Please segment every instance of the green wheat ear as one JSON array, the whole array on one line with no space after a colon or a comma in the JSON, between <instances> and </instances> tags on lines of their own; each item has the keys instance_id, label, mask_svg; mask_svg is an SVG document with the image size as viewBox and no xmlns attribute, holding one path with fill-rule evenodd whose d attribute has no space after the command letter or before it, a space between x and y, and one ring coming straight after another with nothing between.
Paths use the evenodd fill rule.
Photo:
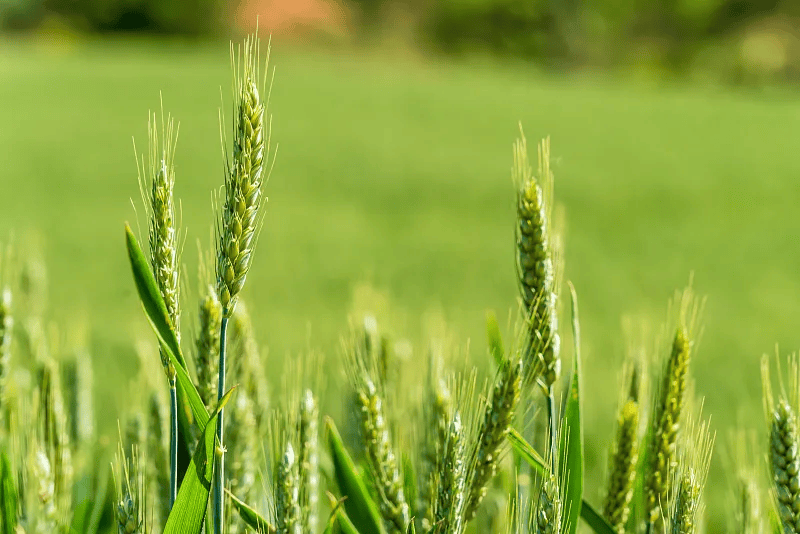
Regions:
<instances>
[{"instance_id":1,"label":"green wheat ear","mask_svg":"<svg viewBox=\"0 0 800 534\"><path fill-rule=\"evenodd\" d=\"M244 285L256 243L262 200L262 187L265 177L264 168L269 149L269 125L265 118L265 103L261 96L265 83L259 79L260 41L256 36L250 36L245 40L243 52L237 58L232 46L231 50L232 62L235 68L234 79L233 148L232 155L226 165L224 200L218 231L217 260L217 292L226 318L231 318L239 294Z\"/></svg>"},{"instance_id":2,"label":"green wheat ear","mask_svg":"<svg viewBox=\"0 0 800 534\"><path fill-rule=\"evenodd\" d=\"M197 331L195 343L195 365L197 380L198 392L207 410L213 409L216 405L216 396L220 335L220 331L222 316L222 308L213 286L208 286L199 306Z\"/></svg>"},{"instance_id":3,"label":"green wheat ear","mask_svg":"<svg viewBox=\"0 0 800 534\"><path fill-rule=\"evenodd\" d=\"M0 295L0 419L6 418L6 390L10 372L11 344L13 328L12 301L12 294L10 289L5 287Z\"/></svg>"}]
</instances>

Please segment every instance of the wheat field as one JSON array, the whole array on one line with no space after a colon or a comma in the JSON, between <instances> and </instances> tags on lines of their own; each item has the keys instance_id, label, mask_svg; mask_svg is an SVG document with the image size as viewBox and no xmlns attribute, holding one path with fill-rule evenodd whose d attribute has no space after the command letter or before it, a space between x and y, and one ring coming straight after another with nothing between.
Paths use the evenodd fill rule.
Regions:
<instances>
[{"instance_id":1,"label":"wheat field","mask_svg":"<svg viewBox=\"0 0 800 534\"><path fill-rule=\"evenodd\" d=\"M270 103L278 163L265 187L264 226L243 293L259 345L268 349L270 387L278 389L299 354L318 353L345 378L339 339L348 332L348 316L371 311L392 339L411 349L411 366L424 370L426 343L442 321L486 377L492 373L485 340L485 311L494 310L507 338L519 304L515 267L515 186L511 179L512 147L521 121L530 140L550 135L556 199L564 208L564 278L572 281L580 297L585 407L586 500L600 505L620 386L618 377L629 341L624 324L649 323L652 335L666 317L666 300L692 277L694 290L707 298L691 364L695 397L702 397L718 439L708 487L709 532L720 532L725 524L727 435L740 422L762 431L757 445L766 447L759 375L761 354L794 350L800 286L795 279L798 219L793 213L797 192L800 107L782 90L749 93L675 86L655 88L591 78L553 78L518 65L455 64L298 50L275 45L271 64L277 68ZM212 192L220 193L224 175L217 123L221 92L230 124L230 78L227 45L121 41L76 44L69 49L6 41L0 49L1 145L8 161L0 181L0 231L18 257L40 259L46 270L45 315L85 340L93 356L94 397L115 399L97 412L100 435L112 453L126 400L117 398L138 373L137 340L154 341L137 302L120 229L125 220L145 239L148 224L140 201L131 136L145 148L147 113L163 105L181 124L175 159L178 217L183 228L184 323L191 324L198 300L197 243L212 250ZM345 433L341 402L347 380L330 378L321 387L323 414L332 415ZM570 343L568 298L563 294L560 312L564 346ZM275 458L293 457L280 446Z\"/></svg>"}]
</instances>

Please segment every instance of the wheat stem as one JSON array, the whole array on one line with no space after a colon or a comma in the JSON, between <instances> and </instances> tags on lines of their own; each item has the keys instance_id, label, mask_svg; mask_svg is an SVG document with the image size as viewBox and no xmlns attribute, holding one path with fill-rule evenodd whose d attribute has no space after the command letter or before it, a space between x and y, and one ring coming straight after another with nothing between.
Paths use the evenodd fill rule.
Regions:
<instances>
[{"instance_id":1,"label":"wheat stem","mask_svg":"<svg viewBox=\"0 0 800 534\"><path fill-rule=\"evenodd\" d=\"M178 441L177 393L175 380L171 380L169 388L170 400L170 471L169 494L169 511L173 507L177 494L177 485Z\"/></svg>"},{"instance_id":2,"label":"wheat stem","mask_svg":"<svg viewBox=\"0 0 800 534\"><path fill-rule=\"evenodd\" d=\"M223 514L224 504L223 506L224 470L224 461L225 451L223 443L224 413L224 409L219 410L217 425L217 437L219 450L216 456L217 465L215 470L214 481L214 528L215 534L222 534ZM218 384L218 402L221 400L225 390L225 365L226 367L225 351L228 317L223 315L221 322L220 333L219 367Z\"/></svg>"}]
</instances>

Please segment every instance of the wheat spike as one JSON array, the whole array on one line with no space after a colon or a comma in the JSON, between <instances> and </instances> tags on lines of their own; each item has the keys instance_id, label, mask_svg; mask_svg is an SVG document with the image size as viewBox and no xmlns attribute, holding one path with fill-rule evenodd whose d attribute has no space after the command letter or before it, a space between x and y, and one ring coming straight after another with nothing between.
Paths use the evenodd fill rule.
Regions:
<instances>
[{"instance_id":1,"label":"wheat spike","mask_svg":"<svg viewBox=\"0 0 800 534\"><path fill-rule=\"evenodd\" d=\"M652 432L645 483L645 508L646 520L650 523L656 522L661 514L660 508L668 502L671 479L675 469L677 436L684 400L684 395L691 353L691 342L684 327L680 326L676 331L670 355L666 362L662 377L661 386L655 401L651 423Z\"/></svg>"},{"instance_id":2,"label":"wheat spike","mask_svg":"<svg viewBox=\"0 0 800 534\"><path fill-rule=\"evenodd\" d=\"M165 408L163 401L157 393L152 392L149 401L147 439L148 482L147 493L150 503L149 507L153 513L153 523L160 524L165 522L170 510L170 476L167 444L165 438L166 418L164 414Z\"/></svg>"},{"instance_id":3,"label":"wheat spike","mask_svg":"<svg viewBox=\"0 0 800 534\"><path fill-rule=\"evenodd\" d=\"M299 429L298 433L300 444L299 458L300 488L301 526L303 532L316 532L318 520L319 480L318 427L319 413L317 403L311 390L305 390L300 407Z\"/></svg>"},{"instance_id":4,"label":"wheat spike","mask_svg":"<svg viewBox=\"0 0 800 534\"><path fill-rule=\"evenodd\" d=\"M557 311L558 277L554 255L550 217L552 206L552 173L550 169L550 138L542 140L538 148L538 177L534 177L528 160L526 139L520 129L520 136L514 146L513 180L518 189L517 196L517 225L516 229L518 278L522 300L527 316L529 333L526 352L528 359L526 365L531 368L538 364L542 367L540 378L547 393L560 376L560 337L558 331Z\"/></svg>"},{"instance_id":5,"label":"wheat spike","mask_svg":"<svg viewBox=\"0 0 800 534\"><path fill-rule=\"evenodd\" d=\"M380 497L380 508L387 531L392 532L405 533L409 520L409 508L405 500L402 480L393 448L381 398L373 382L365 377L363 387L357 394L357 403L360 407L361 423L367 460L375 481L376 488Z\"/></svg>"},{"instance_id":6,"label":"wheat spike","mask_svg":"<svg viewBox=\"0 0 800 534\"><path fill-rule=\"evenodd\" d=\"M115 517L119 534L145 534L150 531L147 528L144 494L144 475L141 470L137 448L134 448L131 457L125 454L123 444L120 442L114 466L114 471L116 498Z\"/></svg>"},{"instance_id":7,"label":"wheat spike","mask_svg":"<svg viewBox=\"0 0 800 534\"><path fill-rule=\"evenodd\" d=\"M439 483L437 503L435 516L437 532L452 534L460 534L465 529L463 514L466 496L466 484L468 473L465 452L464 425L463 427L460 414L456 411L453 416L445 444L445 449L439 477Z\"/></svg>"},{"instance_id":8,"label":"wheat spike","mask_svg":"<svg viewBox=\"0 0 800 534\"><path fill-rule=\"evenodd\" d=\"M496 473L500 455L519 400L523 368L523 364L521 360L512 361L506 360L493 389L490 402L487 403L479 432L478 441L472 456L471 464L473 471L470 484L469 494L465 509L465 517L468 521L474 518L481 501L485 495L490 481Z\"/></svg>"},{"instance_id":9,"label":"wheat spike","mask_svg":"<svg viewBox=\"0 0 800 534\"><path fill-rule=\"evenodd\" d=\"M268 411L270 406L269 390L259 349L249 315L244 301L240 299L230 324L230 344L238 376L243 390L251 400L252 406L252 414L255 421L256 428L261 429L266 428Z\"/></svg>"},{"instance_id":10,"label":"wheat spike","mask_svg":"<svg viewBox=\"0 0 800 534\"><path fill-rule=\"evenodd\" d=\"M299 496L298 469L296 456L291 443L287 443L285 451L277 470L277 477L275 481L276 497L277 534L301 534Z\"/></svg>"},{"instance_id":11,"label":"wheat spike","mask_svg":"<svg viewBox=\"0 0 800 534\"><path fill-rule=\"evenodd\" d=\"M631 399L624 404L620 412L617 423L617 434L610 460L608 489L604 507L604 516L615 530L620 533L624 532L630 510L630 504L633 494L633 488L636 475L636 467L638 454L639 404Z\"/></svg>"},{"instance_id":12,"label":"wheat spike","mask_svg":"<svg viewBox=\"0 0 800 534\"><path fill-rule=\"evenodd\" d=\"M66 417L58 367L52 360L48 359L43 362L39 371L38 381L39 387L39 419L42 425L43 433L42 437L44 446L51 463L55 487L55 495L60 506L68 506L71 501L73 468L71 451Z\"/></svg>"},{"instance_id":13,"label":"wheat spike","mask_svg":"<svg viewBox=\"0 0 800 534\"><path fill-rule=\"evenodd\" d=\"M198 319L198 327L195 344L195 365L197 380L198 392L207 410L213 409L216 405L216 397L220 334L222 315L222 309L213 286L209 286L199 306Z\"/></svg>"},{"instance_id":14,"label":"wheat spike","mask_svg":"<svg viewBox=\"0 0 800 534\"><path fill-rule=\"evenodd\" d=\"M561 532L562 510L562 503L559 491L558 481L555 475L550 474L545 476L540 489L534 520L534 527L533 531L537 534L557 534Z\"/></svg>"},{"instance_id":15,"label":"wheat spike","mask_svg":"<svg viewBox=\"0 0 800 534\"><path fill-rule=\"evenodd\" d=\"M800 459L798 455L798 436L796 415L786 400L781 399L774 411L770 437L770 457L773 479L775 485L779 516L785 534L795 534L800 531Z\"/></svg>"},{"instance_id":16,"label":"wheat spike","mask_svg":"<svg viewBox=\"0 0 800 534\"><path fill-rule=\"evenodd\" d=\"M265 107L259 91L259 40L253 35L245 40L243 52L239 61L232 57L234 65L240 67L234 75L235 83L234 92L235 96L233 134L233 154L226 167L225 186L225 196L218 233L217 260L217 292L225 317L231 317L239 294L245 282L255 245L259 221L259 211L262 201L262 187L264 176L265 146L268 151L268 127L265 123Z\"/></svg>"}]
</instances>

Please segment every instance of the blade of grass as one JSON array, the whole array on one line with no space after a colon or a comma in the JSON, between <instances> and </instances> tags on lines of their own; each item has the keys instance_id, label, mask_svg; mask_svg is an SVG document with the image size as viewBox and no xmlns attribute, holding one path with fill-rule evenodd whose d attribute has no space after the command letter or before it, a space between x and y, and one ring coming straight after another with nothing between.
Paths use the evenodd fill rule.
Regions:
<instances>
[{"instance_id":1,"label":"blade of grass","mask_svg":"<svg viewBox=\"0 0 800 534\"><path fill-rule=\"evenodd\" d=\"M581 394L580 381L581 369L580 346L580 329L577 296L573 285L568 282L570 288L574 350L573 369L565 410L559 450L560 465L566 475L566 481L564 485L564 508L567 512L564 518L566 534L576 534L582 503L584 468L583 455L583 429L581 413Z\"/></svg>"},{"instance_id":2,"label":"blade of grass","mask_svg":"<svg viewBox=\"0 0 800 534\"><path fill-rule=\"evenodd\" d=\"M276 532L276 528L261 516L252 508L242 501L227 489L225 491L230 498L233 505L237 510L243 521L251 528L259 534L268 534Z\"/></svg>"},{"instance_id":3,"label":"blade of grass","mask_svg":"<svg viewBox=\"0 0 800 534\"><path fill-rule=\"evenodd\" d=\"M177 498L169 515L163 534L198 534L202 531L205 520L214 467L216 426L217 417L220 411L229 400L235 388L231 388L220 401L205 427L178 493Z\"/></svg>"},{"instance_id":4,"label":"blade of grass","mask_svg":"<svg viewBox=\"0 0 800 534\"><path fill-rule=\"evenodd\" d=\"M327 416L326 425L329 447L333 462L335 479L339 488L346 500L344 505L347 512L355 520L354 524L358 531L364 533L384 533L381 517L376 504L369 494L363 479L359 474L352 459L342 443L341 437L332 419Z\"/></svg>"}]
</instances>

